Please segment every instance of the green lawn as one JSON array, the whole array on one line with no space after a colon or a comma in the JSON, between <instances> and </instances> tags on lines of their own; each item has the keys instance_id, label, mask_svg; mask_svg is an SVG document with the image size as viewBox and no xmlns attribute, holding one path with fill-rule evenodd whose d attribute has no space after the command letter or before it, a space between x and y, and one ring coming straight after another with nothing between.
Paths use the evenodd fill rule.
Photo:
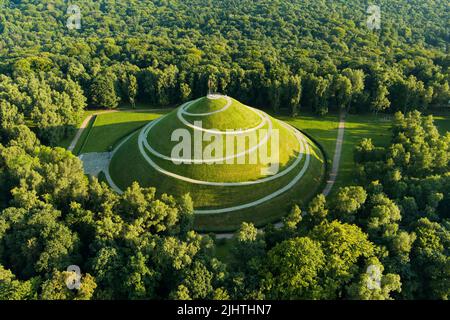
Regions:
<instances>
[{"instance_id":1,"label":"green lawn","mask_svg":"<svg viewBox=\"0 0 450 320\"><path fill-rule=\"evenodd\" d=\"M88 137L86 142L82 147L79 153L98 152L105 152L109 150L121 139L138 129L150 121L159 117L165 112L160 110L156 111L141 111L137 110L135 111L126 111L102 114L97 116Z\"/></svg>"},{"instance_id":2,"label":"green lawn","mask_svg":"<svg viewBox=\"0 0 450 320\"><path fill-rule=\"evenodd\" d=\"M137 181L143 186L155 186L160 194L165 193L180 195L190 192L198 209L207 209L212 207L231 206L253 201L269 194L287 184L298 171L297 168L285 176L270 182L252 186L228 187L211 187L199 185L193 185L158 173L145 162L140 153L137 146L137 134L125 144L121 148L111 161L110 172L115 183L124 190L133 181ZM213 232L236 230L242 222L247 221L252 222L259 226L279 220L287 211L294 202L301 201L305 203L319 191L322 186L325 171L322 154L318 148L310 142L312 155L310 165L304 177L292 189L281 196L267 203L244 210L225 214L209 215L196 215L196 229L205 232ZM132 163L133 165L124 170L124 163Z\"/></svg>"},{"instance_id":3,"label":"green lawn","mask_svg":"<svg viewBox=\"0 0 450 320\"><path fill-rule=\"evenodd\" d=\"M313 196L319 189L320 180L324 173L323 167L318 160L312 167L310 177L317 176L310 183L315 186L309 189L305 187L307 180L299 189L295 188L288 195L274 200L270 204L217 217L217 215L196 216L196 224L199 231L225 231L232 230L239 226L241 221L251 221L258 225L277 220L281 217L292 203L292 199L301 199L305 200ZM340 187L356 183L354 171L355 165L353 158L354 147L362 138L371 138L376 145L383 146L389 144L391 137L391 120L383 115L364 114L366 115L348 115L346 121L346 128L340 170L333 192ZM125 136L134 131L149 121L158 118L165 111L151 112L124 112L99 115L82 152L99 151L107 151L108 147L115 144ZM304 131L321 144L330 164L334 153L338 124L338 114L332 114L322 117L315 116L311 114L302 114L294 119L289 117L279 116L276 117ZM141 162L140 155L132 148L123 151L125 157L131 156L137 158L119 161L113 160L112 169L117 172L122 168L122 161L131 162L138 178L148 174L148 167L135 164ZM157 181L162 191L170 193L186 191L187 187L182 184L176 185L168 178L157 175L152 175L150 180ZM436 123L442 134L450 130L450 117L440 115L435 117ZM129 180L129 171L124 171L114 177L119 186L125 187L125 180ZM260 196L260 191L250 188L243 193L252 194L250 198ZM234 198L240 200L239 196L232 195L223 189L219 194L230 199ZM210 197L208 201L215 201L215 196L204 190L203 194L206 198ZM316 154L320 154L320 150L315 150ZM153 184L148 182L142 184L147 185Z\"/></svg>"},{"instance_id":4,"label":"green lawn","mask_svg":"<svg viewBox=\"0 0 450 320\"><path fill-rule=\"evenodd\" d=\"M340 166L338 177L333 190L335 191L340 187L351 185L356 183L355 168L355 164L353 156L355 145L361 140L365 138L371 138L374 144L378 146L387 146L391 139L391 124L393 123L382 115L364 114L366 115L347 115L346 122L346 126Z\"/></svg>"},{"instance_id":5,"label":"green lawn","mask_svg":"<svg viewBox=\"0 0 450 320\"><path fill-rule=\"evenodd\" d=\"M166 170L195 179L222 182L222 181L235 182L260 179L261 175L261 170L268 166L259 162L256 164L248 164L250 156L257 157L260 150L258 149L245 156L245 165L216 164L212 166L209 164L195 164L197 165L186 164L176 165L171 161L160 159L149 154L153 161ZM152 128L148 136L148 142L154 149L166 156L170 156L173 148L178 142L171 141L171 133L180 128L184 128L184 125L176 118L176 113L172 113ZM279 121L273 120L273 129L279 129L280 144L278 161L281 169L289 165L295 160L300 149L300 145L292 131L282 126ZM251 144L248 138L245 149L252 148L266 136L262 133L257 136L258 141ZM271 150L271 138L267 144L267 149ZM194 134L192 128L187 128L193 138ZM244 126L246 123L241 120L235 122ZM203 148L210 144L210 142L203 142ZM224 150L223 155L225 155L226 146L225 142L223 146ZM231 115L226 118L232 118L234 114L230 109ZM237 153L236 142L234 152ZM263 128L267 129L268 125ZM192 148L194 146L192 141Z\"/></svg>"},{"instance_id":6,"label":"green lawn","mask_svg":"<svg viewBox=\"0 0 450 320\"><path fill-rule=\"evenodd\" d=\"M354 147L362 138L371 138L376 145L387 145L391 137L391 121L386 119L383 115L376 116L372 114L358 115L353 115L349 114L346 119L346 126L339 173L333 191L335 191L340 187L356 183L354 172L355 164L353 158L353 153ZM305 114L293 119L289 117L277 117L303 130L314 138L317 142L321 144L325 151L330 165L334 155L338 130L339 115L333 114L322 117L309 114Z\"/></svg>"},{"instance_id":7,"label":"green lawn","mask_svg":"<svg viewBox=\"0 0 450 320\"><path fill-rule=\"evenodd\" d=\"M306 113L295 118L289 117L278 117L276 118L282 120L305 132L314 138L323 148L330 163L334 154L339 120L338 114L330 114L322 117L313 115L314 114Z\"/></svg>"},{"instance_id":8,"label":"green lawn","mask_svg":"<svg viewBox=\"0 0 450 320\"><path fill-rule=\"evenodd\" d=\"M450 114L446 116L438 115L440 116L434 116L435 122L435 123L439 129L439 130L441 134L445 134L446 132L450 132Z\"/></svg>"}]
</instances>

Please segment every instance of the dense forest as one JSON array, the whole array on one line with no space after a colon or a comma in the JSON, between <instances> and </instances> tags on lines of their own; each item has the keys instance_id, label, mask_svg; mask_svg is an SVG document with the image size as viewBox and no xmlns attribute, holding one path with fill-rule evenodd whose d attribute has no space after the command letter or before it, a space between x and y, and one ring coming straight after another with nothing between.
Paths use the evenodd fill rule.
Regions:
<instances>
[{"instance_id":1,"label":"dense forest","mask_svg":"<svg viewBox=\"0 0 450 320\"><path fill-rule=\"evenodd\" d=\"M0 299L448 299L450 294L450 132L440 136L431 118L420 114L431 109L448 109L450 100L449 17L447 0L423 1L379 0L383 22L380 31L366 28L368 1L243 0L75 1L81 11L81 29L68 29L67 1L0 0L0 227ZM106 185L84 175L81 161L68 151L51 146L72 133L84 110L89 107L116 108L121 104L163 106L173 105L205 94L210 81L213 90L230 95L254 106L295 115L305 109L321 115L341 109L351 112L395 113L391 144L386 147L375 146L369 138L355 146L359 186L342 187L333 200L319 195L309 203L287 212L282 230L269 224L261 234L253 225L244 223L236 233L229 262L215 258L216 237L200 235L193 230L193 204L190 197L156 196L156 190L135 184L122 195L115 194ZM65 284L68 265L80 265L83 274L81 290L69 290ZM379 288L368 289L368 266L375 266L381 271Z\"/></svg>"},{"instance_id":2,"label":"dense forest","mask_svg":"<svg viewBox=\"0 0 450 320\"><path fill-rule=\"evenodd\" d=\"M341 108L362 112L425 110L430 107L448 107L450 96L449 80L448 29L449 14L447 1L422 1L380 0L382 29L370 30L367 26L367 1L304 0L286 1L215 0L165 1L77 1L81 16L81 29L68 29L65 24L71 17L66 1L18 1L4 0L0 12L0 98L18 107L20 112L37 124L37 134L43 142L52 144L65 135L86 105L113 108L124 102L134 105L138 101L158 106L175 104L205 94L210 79L214 90L228 94L251 105L276 110L287 108L294 115L302 109L309 109L321 114Z\"/></svg>"}]
</instances>

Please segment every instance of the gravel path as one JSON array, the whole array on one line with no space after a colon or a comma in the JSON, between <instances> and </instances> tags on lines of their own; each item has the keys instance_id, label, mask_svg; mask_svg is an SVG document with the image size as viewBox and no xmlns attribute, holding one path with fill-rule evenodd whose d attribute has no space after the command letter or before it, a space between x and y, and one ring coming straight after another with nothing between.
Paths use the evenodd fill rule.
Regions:
<instances>
[{"instance_id":1,"label":"gravel path","mask_svg":"<svg viewBox=\"0 0 450 320\"><path fill-rule=\"evenodd\" d=\"M75 136L72 141L69 147L68 148L69 151L73 151L79 140L83 132L87 126L89 122L90 122L94 115L90 115L83 121Z\"/></svg>"},{"instance_id":2,"label":"gravel path","mask_svg":"<svg viewBox=\"0 0 450 320\"><path fill-rule=\"evenodd\" d=\"M342 147L344 139L345 127L345 113L341 113L339 125L338 130L338 134L336 142L336 146L334 155L332 168L329 179L325 188L323 192L322 191L323 195L328 196L330 193L336 181L338 174L339 170L342 151Z\"/></svg>"},{"instance_id":3,"label":"gravel path","mask_svg":"<svg viewBox=\"0 0 450 320\"><path fill-rule=\"evenodd\" d=\"M140 131L138 144L140 152L149 165L159 172L165 175L170 176L176 179L186 181L195 184L200 184L216 186L240 186L260 183L276 179L283 176L289 172L300 163L304 154L306 158L305 162L299 173L285 186L264 197L248 203L220 209L198 210L195 211L196 214L218 214L246 209L262 204L284 193L293 187L304 175L309 167L310 161L310 149L308 144L303 135L291 126L283 122L279 122L288 129L292 131L298 140L301 150L295 162L287 169L273 176L254 181L233 183L201 181L178 175L163 169L154 162L145 151L145 145L150 129L164 117L151 122ZM113 181L110 175L109 170L105 170L107 180L115 191L119 193L124 193ZM182 111L193 102L188 102L179 108L177 116L180 118L180 110ZM229 103L218 112L220 112L227 109L231 103L231 98L225 97ZM112 157L128 139L125 139L112 153ZM237 134L242 134L248 130L236 130ZM270 130L272 127L272 123L268 116L266 120L270 125ZM194 126L194 130L205 130L200 128ZM225 135L226 131L220 133ZM171 157L166 159L173 160Z\"/></svg>"}]
</instances>

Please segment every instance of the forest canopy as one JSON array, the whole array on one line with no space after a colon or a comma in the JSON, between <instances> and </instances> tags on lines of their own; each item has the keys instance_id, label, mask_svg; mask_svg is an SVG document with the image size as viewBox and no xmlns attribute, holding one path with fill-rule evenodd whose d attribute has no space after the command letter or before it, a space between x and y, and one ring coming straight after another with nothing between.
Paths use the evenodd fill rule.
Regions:
<instances>
[{"instance_id":1,"label":"forest canopy","mask_svg":"<svg viewBox=\"0 0 450 320\"><path fill-rule=\"evenodd\" d=\"M377 0L381 10L381 29L372 30L366 26L368 1L356 0L259 0L234 0L76 1L81 13L81 29L67 29L68 1L2 0L0 10L0 299L448 299L450 294L450 133L440 134L429 111L449 110L450 91L448 1ZM194 204L190 196L174 197L134 184L119 196L104 183L84 175L81 161L69 151L52 146L71 135L86 108L117 108L124 105L171 106L206 94L209 82L212 90L227 94L253 106L296 115L306 110L320 115L341 110L352 113L384 112L393 114L392 136L385 147L365 138L353 147L357 184L340 188L333 199L317 196L308 203L296 204L286 213L281 230L269 224L261 233L251 223L243 223L234 236L228 261L216 258L218 241L214 235L201 235L193 230ZM68 265L79 265L83 276L80 290L70 290L64 283L71 275ZM370 266L379 270L379 282L374 290L367 287Z\"/></svg>"},{"instance_id":2,"label":"forest canopy","mask_svg":"<svg viewBox=\"0 0 450 320\"><path fill-rule=\"evenodd\" d=\"M19 108L20 112L37 123L39 138L52 143L65 136L82 109L87 105L112 109L123 103L134 105L139 102L155 105L172 105L205 94L209 82L215 91L228 94L251 105L275 110L286 109L294 115L300 110L312 110L320 114L343 108L357 112L388 112L447 107L450 99L448 41L448 3L444 1L421 1L381 0L377 2L381 9L381 29L372 31L367 25L367 1L340 1L223 0L163 1L73 1L80 9L80 29L66 28L67 20L73 18L66 1L21 1L3 0L0 18L0 97ZM42 104L59 111L42 113ZM45 88L46 93L35 96L35 87ZM58 130L48 130L50 121ZM72 96L71 102L65 94Z\"/></svg>"}]
</instances>

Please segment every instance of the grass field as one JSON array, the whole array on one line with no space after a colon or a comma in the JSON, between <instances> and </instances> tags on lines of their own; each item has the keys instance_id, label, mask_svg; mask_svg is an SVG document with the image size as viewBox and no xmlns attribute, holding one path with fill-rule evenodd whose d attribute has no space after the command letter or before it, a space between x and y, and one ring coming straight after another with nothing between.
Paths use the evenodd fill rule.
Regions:
<instances>
[{"instance_id":1,"label":"grass field","mask_svg":"<svg viewBox=\"0 0 450 320\"><path fill-rule=\"evenodd\" d=\"M376 145L385 145L389 143L391 136L391 121L387 121L381 116L376 116L371 114L361 115L353 115L349 114L346 118L346 126L339 173L333 191L335 191L340 187L355 183L353 152L355 146L362 138L371 138ZM330 165L334 154L338 129L339 118L337 114L331 114L324 117L320 117L310 114L306 114L293 119L289 117L279 117L284 120L308 133L322 145L327 155Z\"/></svg>"},{"instance_id":2,"label":"grass field","mask_svg":"<svg viewBox=\"0 0 450 320\"><path fill-rule=\"evenodd\" d=\"M335 186L334 191L338 190L339 187L347 186L356 183L354 171L355 167L355 163L353 159L353 153L355 145L363 138L371 138L373 142L376 146L387 146L390 144L392 136L392 122L388 117L381 115L366 114L362 115L348 115L346 121L346 127L341 161L340 170ZM450 130L450 116L434 116L436 125L442 135Z\"/></svg>"},{"instance_id":3,"label":"grass field","mask_svg":"<svg viewBox=\"0 0 450 320\"><path fill-rule=\"evenodd\" d=\"M276 118L286 122L297 128L298 128L305 132L314 138L323 148L330 163L333 156L335 147L337 134L338 130L339 116L336 114L332 114L322 117L316 116L309 113L305 113L295 118L289 117L278 117Z\"/></svg>"},{"instance_id":4,"label":"grass field","mask_svg":"<svg viewBox=\"0 0 450 320\"><path fill-rule=\"evenodd\" d=\"M271 190L275 190L288 182L298 171L294 171L284 177L269 183L253 186L241 187L237 190L230 187L208 187L199 185L193 186L185 182L168 177L154 171L143 160L137 148L136 136L123 146L123 150L114 157L110 166L110 171L117 173L112 175L115 182L122 188L132 180L138 180L142 186L156 186L158 193L166 193L181 195L190 191L196 204L203 202L216 203L223 205L231 205L242 204L242 202L255 200L264 195L270 194ZM258 226L277 221L289 210L293 203L301 201L306 202L311 198L321 189L325 172L323 158L319 149L311 143L312 153L311 162L306 175L291 190L271 201L245 210L225 214L209 215L196 215L196 229L203 232L222 232L235 230L243 221L252 222ZM123 170L123 163L134 163L128 168ZM149 181L141 178L149 175L151 173Z\"/></svg>"},{"instance_id":5,"label":"grass field","mask_svg":"<svg viewBox=\"0 0 450 320\"><path fill-rule=\"evenodd\" d=\"M261 170L269 166L258 161L256 164L250 164L249 160L251 156L258 158L259 147L256 150L244 156L246 164L235 165L225 164L195 164L197 165L185 164L175 165L172 161L157 158L149 153L148 155L161 167L171 172L197 179L218 182L226 181L231 182L238 182L242 181L255 180L261 178ZM173 148L178 142L171 141L171 133L177 129L185 126L178 121L175 113L172 113L165 119L156 125L150 132L148 138L148 143L156 150L166 156L170 156ZM278 121L271 119L273 123L273 129L279 130L280 144L278 162L281 168L292 165L290 164L295 161L300 150L300 146L294 134L288 129L282 126ZM249 149L256 146L261 142L268 133L262 134L258 134L257 140L252 143L247 138L245 149ZM222 157L226 154L226 146L224 142ZM267 144L267 149L271 150L271 138ZM203 142L203 148L207 147L210 142ZM194 136L193 129L187 128L193 137ZM235 155L237 152L236 143L234 147ZM230 116L225 118L232 118L233 112ZM193 140L191 144L194 148ZM267 129L267 125L263 128Z\"/></svg>"},{"instance_id":6,"label":"grass field","mask_svg":"<svg viewBox=\"0 0 450 320\"><path fill-rule=\"evenodd\" d=\"M122 138L130 134L149 122L161 116L165 111L125 111L123 112L119 112L102 114L97 116L91 130L90 131L88 139L80 151L80 153L97 152L105 152L109 150Z\"/></svg>"}]
</instances>

